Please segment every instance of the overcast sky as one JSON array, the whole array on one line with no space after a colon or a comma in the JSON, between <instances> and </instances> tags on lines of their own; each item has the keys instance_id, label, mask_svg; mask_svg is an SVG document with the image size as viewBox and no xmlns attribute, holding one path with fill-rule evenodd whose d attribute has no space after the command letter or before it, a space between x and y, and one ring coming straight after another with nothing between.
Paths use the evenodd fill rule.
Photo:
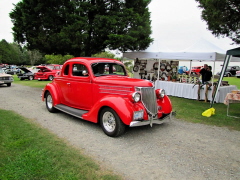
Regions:
<instances>
[{"instance_id":1,"label":"overcast sky","mask_svg":"<svg viewBox=\"0 0 240 180\"><path fill-rule=\"evenodd\" d=\"M214 44L225 51L236 47L236 45L229 45L233 42L228 38L217 38L212 35L206 28L206 23L201 20L201 10L197 6L198 4L193 0L152 0L151 4L149 5L149 9L151 13L152 27L152 36L155 40L157 42L166 47L174 51L179 51L183 50L187 48L200 39L204 39ZM13 42L13 37L11 31L12 25L11 21L9 17L9 12L15 7L11 4L16 4L20 0L0 0L0 40L4 39L9 42Z\"/></svg>"}]
</instances>

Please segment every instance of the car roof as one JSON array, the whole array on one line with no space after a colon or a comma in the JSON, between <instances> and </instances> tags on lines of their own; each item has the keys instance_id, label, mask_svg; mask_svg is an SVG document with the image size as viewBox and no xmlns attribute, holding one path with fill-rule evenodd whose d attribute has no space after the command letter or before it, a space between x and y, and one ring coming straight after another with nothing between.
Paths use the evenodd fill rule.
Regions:
<instances>
[{"instance_id":1,"label":"car roof","mask_svg":"<svg viewBox=\"0 0 240 180\"><path fill-rule=\"evenodd\" d=\"M70 62L74 62L78 61L83 62L90 65L94 63L110 62L113 62L123 64L121 61L115 59L107 58L91 57L75 57L77 58L73 58L66 61L65 63Z\"/></svg>"}]
</instances>

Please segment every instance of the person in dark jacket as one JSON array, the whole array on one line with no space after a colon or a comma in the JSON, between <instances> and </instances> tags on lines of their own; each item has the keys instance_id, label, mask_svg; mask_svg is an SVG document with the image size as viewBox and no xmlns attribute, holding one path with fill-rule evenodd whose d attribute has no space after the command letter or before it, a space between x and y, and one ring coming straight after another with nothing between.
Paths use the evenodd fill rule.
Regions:
<instances>
[{"instance_id":1,"label":"person in dark jacket","mask_svg":"<svg viewBox=\"0 0 240 180\"><path fill-rule=\"evenodd\" d=\"M200 70L199 74L200 72L199 77L201 74L202 78L202 84L203 84L207 81L205 80L206 78L206 74L208 70L207 71L208 65L206 64L204 64L204 67Z\"/></svg>"},{"instance_id":2,"label":"person in dark jacket","mask_svg":"<svg viewBox=\"0 0 240 180\"><path fill-rule=\"evenodd\" d=\"M208 66L207 69L205 76L205 82L210 81L211 81L212 75L212 67L210 66Z\"/></svg>"}]
</instances>

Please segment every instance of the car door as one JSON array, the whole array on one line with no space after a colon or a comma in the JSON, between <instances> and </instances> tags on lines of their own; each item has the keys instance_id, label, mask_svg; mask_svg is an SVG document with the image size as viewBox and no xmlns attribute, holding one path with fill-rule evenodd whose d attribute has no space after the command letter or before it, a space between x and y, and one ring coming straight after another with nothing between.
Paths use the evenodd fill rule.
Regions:
<instances>
[{"instance_id":1,"label":"car door","mask_svg":"<svg viewBox=\"0 0 240 180\"><path fill-rule=\"evenodd\" d=\"M70 70L70 78L69 78L67 83L65 84L68 86L68 90L66 94L63 96L67 97L65 99L69 105L75 108L88 110L89 109L91 108L92 104L92 85L89 74L85 75L82 72L84 71L89 72L88 68L83 64L82 64L79 62L74 62L76 63L72 63Z\"/></svg>"}]
</instances>

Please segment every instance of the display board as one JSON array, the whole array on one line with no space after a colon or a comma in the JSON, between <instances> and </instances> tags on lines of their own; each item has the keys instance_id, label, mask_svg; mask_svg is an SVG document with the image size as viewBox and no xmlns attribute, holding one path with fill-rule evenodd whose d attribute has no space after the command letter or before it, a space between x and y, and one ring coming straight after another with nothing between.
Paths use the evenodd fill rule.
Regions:
<instances>
[{"instance_id":1,"label":"display board","mask_svg":"<svg viewBox=\"0 0 240 180\"><path fill-rule=\"evenodd\" d=\"M156 79L163 80L169 80L176 79L178 76L177 72L178 72L179 61L163 60L158 61L160 60L158 59L152 60L140 59L136 58L133 69L134 74L134 78L145 79L153 81L158 80Z\"/></svg>"}]
</instances>

